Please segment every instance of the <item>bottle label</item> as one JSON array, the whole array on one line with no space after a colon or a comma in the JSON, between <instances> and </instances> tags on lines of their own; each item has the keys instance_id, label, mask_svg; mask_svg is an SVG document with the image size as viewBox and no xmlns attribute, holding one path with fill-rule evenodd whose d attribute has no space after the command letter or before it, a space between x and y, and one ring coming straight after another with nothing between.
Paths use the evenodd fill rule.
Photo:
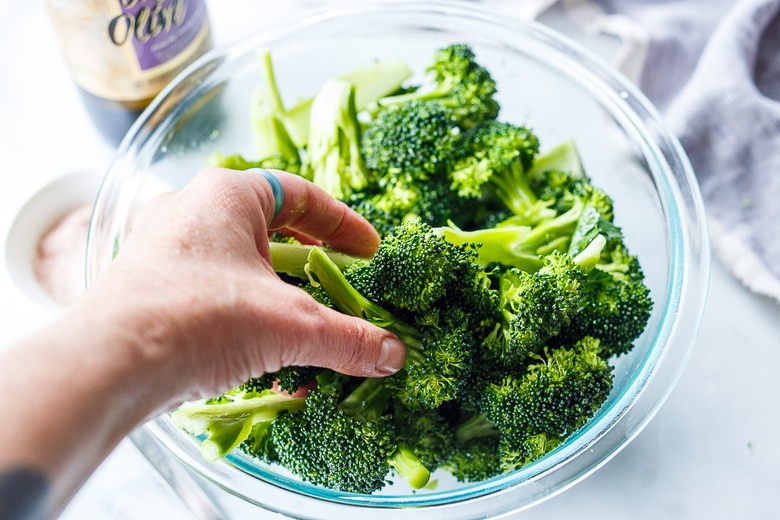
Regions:
<instances>
[{"instance_id":1,"label":"bottle label","mask_svg":"<svg viewBox=\"0 0 780 520\"><path fill-rule=\"evenodd\" d=\"M60 42L63 53L78 86L90 94L109 100L142 106L158 93L177 74L212 46L206 0L53 0L44 0Z\"/></svg>"},{"instance_id":2,"label":"bottle label","mask_svg":"<svg viewBox=\"0 0 780 520\"><path fill-rule=\"evenodd\" d=\"M184 0L117 0L122 13L109 21L108 34L114 44L120 46L131 42L141 70L148 70L166 63L186 50L198 36L206 20L206 7L203 0L184 2Z\"/></svg>"}]
</instances>

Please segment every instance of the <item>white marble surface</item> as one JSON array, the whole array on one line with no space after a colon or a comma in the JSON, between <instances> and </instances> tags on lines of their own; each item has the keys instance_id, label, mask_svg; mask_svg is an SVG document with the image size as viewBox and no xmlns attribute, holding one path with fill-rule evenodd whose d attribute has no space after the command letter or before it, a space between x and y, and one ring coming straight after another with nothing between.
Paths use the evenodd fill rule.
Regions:
<instances>
[{"instance_id":1,"label":"white marble surface","mask_svg":"<svg viewBox=\"0 0 780 520\"><path fill-rule=\"evenodd\" d=\"M780 306L746 290L714 261L710 292L697 346L676 389L653 421L631 444L598 472L559 496L516 516L520 518L676 519L723 518L767 519L780 517L780 404L780 377ZM0 242L3 248L3 268L0 272L0 348L41 326L57 312L56 306L44 305L11 278L21 278L6 259L17 252L5 250L10 226L27 200L45 184L75 170L104 171L112 157L113 148L103 141L88 121L60 55L42 5L38 2L5 2L0 15L0 147ZM190 519L194 516L170 489L130 441L124 441L99 469L63 514L63 519ZM321 4L312 0L277 2L250 0L214 0L209 3L217 43L227 43L255 30L277 26L300 9ZM583 34L585 43L604 53L603 42ZM254 518L276 518L258 511ZM552 23L567 23L553 16L547 18Z\"/></svg>"}]
</instances>

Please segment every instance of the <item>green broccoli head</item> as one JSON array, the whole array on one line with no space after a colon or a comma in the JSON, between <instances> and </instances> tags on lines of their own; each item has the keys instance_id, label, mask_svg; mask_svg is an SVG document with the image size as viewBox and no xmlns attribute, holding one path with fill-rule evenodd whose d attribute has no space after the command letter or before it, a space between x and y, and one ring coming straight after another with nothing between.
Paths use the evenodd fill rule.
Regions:
<instances>
[{"instance_id":1,"label":"green broccoli head","mask_svg":"<svg viewBox=\"0 0 780 520\"><path fill-rule=\"evenodd\" d=\"M361 150L367 167L377 173L380 186L397 185L410 189L418 182L440 173L447 167L457 130L452 111L437 101L419 100L411 100L384 108L369 124L363 133L361 143Z\"/></svg>"},{"instance_id":2,"label":"green broccoli head","mask_svg":"<svg viewBox=\"0 0 780 520\"><path fill-rule=\"evenodd\" d=\"M378 99L369 110L370 114L375 114L387 108L410 101L436 101L451 109L459 128L467 129L487 120L495 119L498 115L500 106L496 98L497 86L488 69L478 62L472 48L466 44L453 44L438 49L434 52L431 64L425 69L430 79L429 84L410 87L399 93Z\"/></svg>"},{"instance_id":3,"label":"green broccoli head","mask_svg":"<svg viewBox=\"0 0 780 520\"><path fill-rule=\"evenodd\" d=\"M503 473L500 446L500 438L496 436L485 436L476 438L465 443L455 445L449 457L443 465L459 482L481 482Z\"/></svg>"},{"instance_id":4,"label":"green broccoli head","mask_svg":"<svg viewBox=\"0 0 780 520\"><path fill-rule=\"evenodd\" d=\"M499 112L500 106L495 97L497 86L488 69L479 63L471 46L460 43L443 47L434 52L433 63L427 68L436 83L435 96L444 104L452 107L462 127L468 128L487 120L495 119Z\"/></svg>"},{"instance_id":5,"label":"green broccoli head","mask_svg":"<svg viewBox=\"0 0 780 520\"><path fill-rule=\"evenodd\" d=\"M429 225L417 218L406 222L395 228L394 232L383 239L371 262L376 287L381 290L380 303L408 311L424 312L430 309L459 285L468 284L482 270L476 262L476 251L467 245L457 245L449 241Z\"/></svg>"},{"instance_id":6,"label":"green broccoli head","mask_svg":"<svg viewBox=\"0 0 780 520\"><path fill-rule=\"evenodd\" d=\"M646 328L651 315L653 305L649 287L645 284L644 274L638 259L635 255L630 254L623 241L619 241L602 253L600 261L588 274L583 285L583 295L579 310L572 318L570 324L562 329L556 343L566 342L570 343L586 335L597 337L601 341L602 355L607 357L628 352L633 346L634 342Z\"/></svg>"},{"instance_id":7,"label":"green broccoli head","mask_svg":"<svg viewBox=\"0 0 780 520\"><path fill-rule=\"evenodd\" d=\"M312 391L306 401L306 407L302 410L280 416L274 423L271 435L280 463L305 481L332 489L356 493L371 493L383 487L389 470L388 458L397 448L391 417L385 415L369 420L351 416L338 406L337 396Z\"/></svg>"},{"instance_id":8,"label":"green broccoli head","mask_svg":"<svg viewBox=\"0 0 780 520\"><path fill-rule=\"evenodd\" d=\"M522 375L507 375L486 387L482 403L482 410L486 417L505 437L523 440L533 435L544 434L553 437L563 438L584 425L600 408L606 400L612 388L613 368L603 359L598 339L586 337L570 348L563 347L545 350L538 363L530 364Z\"/></svg>"},{"instance_id":9,"label":"green broccoli head","mask_svg":"<svg viewBox=\"0 0 780 520\"><path fill-rule=\"evenodd\" d=\"M499 291L504 318L502 324L503 335L488 345L495 349L500 359L510 367L525 362L526 357L539 351L550 339L558 334L562 328L566 327L579 309L584 279L584 272L567 253L554 252L544 258L544 266L536 272L528 273L515 268L509 269L502 274L499 281Z\"/></svg>"}]
</instances>

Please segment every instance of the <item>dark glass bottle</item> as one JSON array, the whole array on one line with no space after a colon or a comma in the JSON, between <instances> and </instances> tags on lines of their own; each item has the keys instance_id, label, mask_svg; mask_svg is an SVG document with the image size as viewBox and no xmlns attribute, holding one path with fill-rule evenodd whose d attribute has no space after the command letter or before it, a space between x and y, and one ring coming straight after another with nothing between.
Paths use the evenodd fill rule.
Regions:
<instances>
[{"instance_id":1,"label":"dark glass bottle","mask_svg":"<svg viewBox=\"0 0 780 520\"><path fill-rule=\"evenodd\" d=\"M212 40L206 4L205 0L46 0L46 6L74 80L81 94L86 109L99 131L113 144L117 144L140 113L163 88L183 69L211 48Z\"/></svg>"}]
</instances>

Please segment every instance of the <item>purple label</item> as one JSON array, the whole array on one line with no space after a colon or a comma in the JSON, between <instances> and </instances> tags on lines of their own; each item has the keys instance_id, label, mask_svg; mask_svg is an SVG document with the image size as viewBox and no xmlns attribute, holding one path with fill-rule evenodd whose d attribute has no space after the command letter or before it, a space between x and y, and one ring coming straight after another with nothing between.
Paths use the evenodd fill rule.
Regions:
<instances>
[{"instance_id":1,"label":"purple label","mask_svg":"<svg viewBox=\"0 0 780 520\"><path fill-rule=\"evenodd\" d=\"M122 12L109 23L109 36L116 45L121 45L131 40L141 69L146 70L163 64L175 57L187 48L199 34L205 22L207 14L205 0L118 0Z\"/></svg>"}]
</instances>

